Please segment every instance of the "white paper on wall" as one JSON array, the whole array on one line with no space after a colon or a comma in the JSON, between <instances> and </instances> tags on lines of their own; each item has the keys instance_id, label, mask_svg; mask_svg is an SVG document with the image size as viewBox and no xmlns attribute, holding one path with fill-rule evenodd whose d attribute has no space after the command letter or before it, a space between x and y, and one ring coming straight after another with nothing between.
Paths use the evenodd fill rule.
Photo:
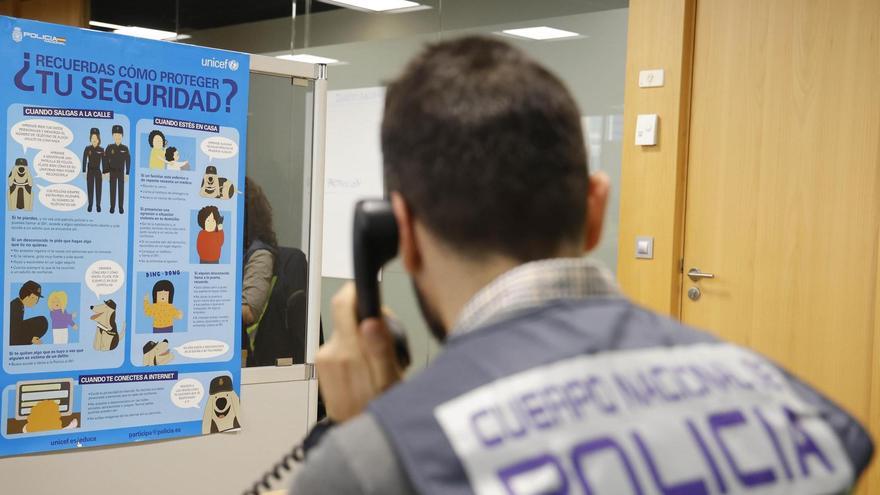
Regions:
<instances>
[{"instance_id":1,"label":"white paper on wall","mask_svg":"<svg viewBox=\"0 0 880 495\"><path fill-rule=\"evenodd\" d=\"M358 199L381 198L383 193L382 163L380 141L380 131L385 91L383 87L328 91L327 101L323 234L322 276L353 279L352 242L352 230L353 210Z\"/></svg>"}]
</instances>

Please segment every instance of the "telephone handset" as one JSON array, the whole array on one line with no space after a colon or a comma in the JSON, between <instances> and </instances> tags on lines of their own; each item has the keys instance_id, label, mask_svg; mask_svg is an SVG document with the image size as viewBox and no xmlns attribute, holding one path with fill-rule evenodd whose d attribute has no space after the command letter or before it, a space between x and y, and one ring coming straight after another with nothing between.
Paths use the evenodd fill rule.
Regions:
<instances>
[{"instance_id":1,"label":"telephone handset","mask_svg":"<svg viewBox=\"0 0 880 495\"><path fill-rule=\"evenodd\" d=\"M353 247L355 282L357 298L356 309L358 322L371 317L380 317L382 313L378 276L382 267L397 255L399 238L397 225L390 203L385 200L362 200L356 203L353 222ZM317 423L307 436L301 445L295 446L291 452L287 454L246 493L256 495L265 490L270 490L273 480L280 481L285 473L290 471L293 463L302 462L306 453L320 442L321 438L334 425L328 418ZM384 318L394 338L396 356L403 369L411 363L406 338L401 326L392 318Z\"/></svg>"},{"instance_id":2,"label":"telephone handset","mask_svg":"<svg viewBox=\"0 0 880 495\"><path fill-rule=\"evenodd\" d=\"M382 267L397 255L399 238L397 225L390 203L385 200L361 200L356 204L353 222L353 244L355 283L357 296L357 317L359 322L367 318L381 316L381 300L378 281L378 274ZM402 368L406 368L410 361L405 334L398 323L389 317L386 321L395 341L395 352Z\"/></svg>"}]
</instances>

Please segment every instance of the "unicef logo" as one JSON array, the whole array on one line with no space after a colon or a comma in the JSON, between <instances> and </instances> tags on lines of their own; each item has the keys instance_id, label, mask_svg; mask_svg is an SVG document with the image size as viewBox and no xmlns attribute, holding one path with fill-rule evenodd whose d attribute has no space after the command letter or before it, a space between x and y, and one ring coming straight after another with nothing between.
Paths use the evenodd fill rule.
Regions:
<instances>
[{"instance_id":1,"label":"unicef logo","mask_svg":"<svg viewBox=\"0 0 880 495\"><path fill-rule=\"evenodd\" d=\"M239 63L235 60L233 59L229 59L228 62L228 67L233 71L237 71L239 67Z\"/></svg>"},{"instance_id":2,"label":"unicef logo","mask_svg":"<svg viewBox=\"0 0 880 495\"><path fill-rule=\"evenodd\" d=\"M23 34L21 28L19 27L15 27L12 31L12 38L16 43L21 42L23 38Z\"/></svg>"}]
</instances>

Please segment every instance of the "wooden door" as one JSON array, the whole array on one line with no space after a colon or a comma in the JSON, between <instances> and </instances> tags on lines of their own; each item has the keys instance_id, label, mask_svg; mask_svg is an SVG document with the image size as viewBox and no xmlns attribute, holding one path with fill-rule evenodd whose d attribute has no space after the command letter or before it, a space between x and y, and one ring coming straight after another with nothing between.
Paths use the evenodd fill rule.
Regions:
<instances>
[{"instance_id":1,"label":"wooden door","mask_svg":"<svg viewBox=\"0 0 880 495\"><path fill-rule=\"evenodd\" d=\"M871 393L877 394L880 383L871 384L871 370L880 356L872 356L874 345L878 279L877 256L880 189L880 0L697 0L686 194L683 260L684 273L695 267L716 277L695 282L682 276L681 316L684 321L760 351L806 379L854 413L878 432L878 411L869 411ZM696 301L687 296L693 286L702 292ZM876 480L870 493L880 493Z\"/></svg>"}]
</instances>

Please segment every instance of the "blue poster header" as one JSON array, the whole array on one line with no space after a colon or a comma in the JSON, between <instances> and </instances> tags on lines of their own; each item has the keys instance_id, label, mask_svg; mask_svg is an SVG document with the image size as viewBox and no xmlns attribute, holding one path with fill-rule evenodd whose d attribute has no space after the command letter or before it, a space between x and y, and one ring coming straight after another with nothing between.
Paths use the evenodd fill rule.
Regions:
<instances>
[{"instance_id":1,"label":"blue poster header","mask_svg":"<svg viewBox=\"0 0 880 495\"><path fill-rule=\"evenodd\" d=\"M178 64L166 63L157 69L148 55L146 62L141 58L125 58L139 63L113 60L106 52L88 50L94 43L107 44L104 34L86 32L72 33L65 38L47 32L64 32L67 28L47 24L23 21L11 28L11 37L15 43L32 45L19 51L17 69L12 80L15 88L22 92L61 97L75 96L83 100L212 113L217 112L230 113L243 81L238 75L241 67L248 66L242 55L225 52L199 50L198 65L186 62L185 52L179 52ZM125 48L136 52L143 43L154 53L157 46L132 38Z\"/></svg>"}]
</instances>

